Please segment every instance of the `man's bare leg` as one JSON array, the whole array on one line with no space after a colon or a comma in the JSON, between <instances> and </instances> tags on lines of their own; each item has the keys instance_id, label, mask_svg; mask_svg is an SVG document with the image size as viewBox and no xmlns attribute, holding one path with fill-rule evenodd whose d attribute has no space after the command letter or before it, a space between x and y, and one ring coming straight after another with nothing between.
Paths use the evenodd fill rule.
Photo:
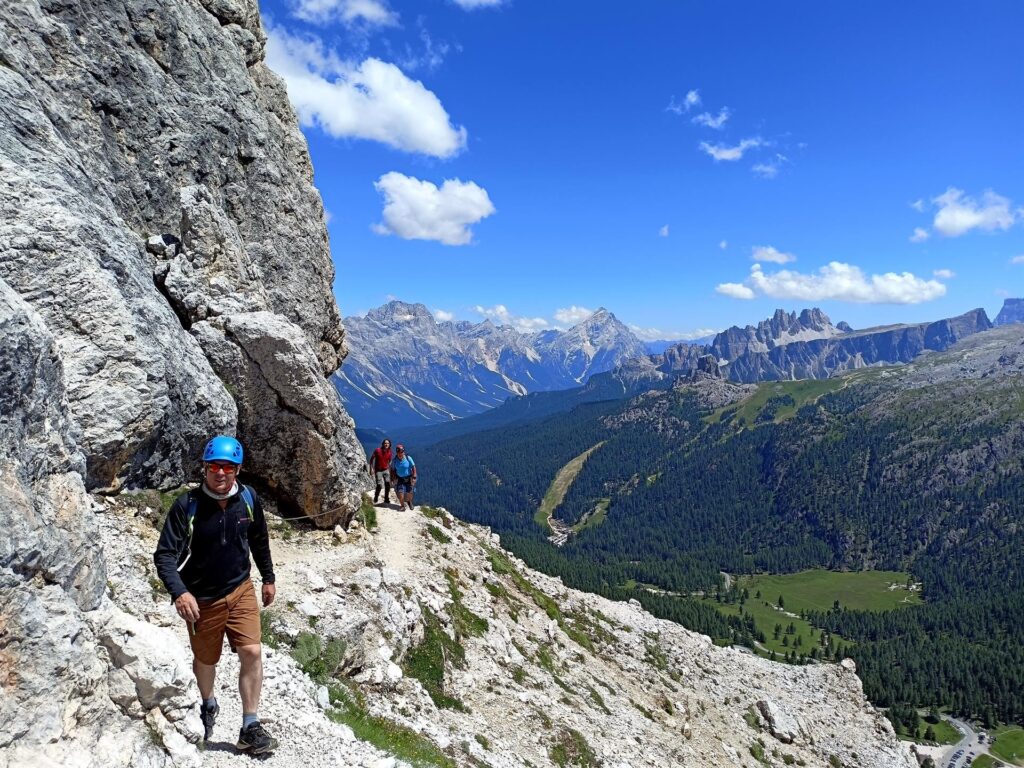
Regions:
<instances>
[{"instance_id":1,"label":"man's bare leg","mask_svg":"<svg viewBox=\"0 0 1024 768\"><path fill-rule=\"evenodd\" d=\"M240 661L239 690L242 703L242 710L244 714L253 714L257 712L260 700L263 678L262 648L260 644L237 647L237 653Z\"/></svg>"},{"instance_id":2,"label":"man's bare leg","mask_svg":"<svg viewBox=\"0 0 1024 768\"><path fill-rule=\"evenodd\" d=\"M193 659L193 669L202 699L206 701L214 697L214 688L216 672L216 665L208 665L201 662L197 659Z\"/></svg>"}]
</instances>

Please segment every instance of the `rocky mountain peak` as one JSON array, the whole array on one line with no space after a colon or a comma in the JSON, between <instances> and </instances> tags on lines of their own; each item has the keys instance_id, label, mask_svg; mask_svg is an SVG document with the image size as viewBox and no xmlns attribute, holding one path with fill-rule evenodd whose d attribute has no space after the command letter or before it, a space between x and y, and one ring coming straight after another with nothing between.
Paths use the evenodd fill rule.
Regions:
<instances>
[{"instance_id":1,"label":"rocky mountain peak","mask_svg":"<svg viewBox=\"0 0 1024 768\"><path fill-rule=\"evenodd\" d=\"M784 309L777 309L770 319L760 322L756 327L755 334L757 338L771 346L775 343L786 342L792 338L798 338L805 339L814 334L823 334L828 335L834 332L831 322L827 315L819 308L803 309L798 315L795 311L787 313Z\"/></svg>"},{"instance_id":2,"label":"rocky mountain peak","mask_svg":"<svg viewBox=\"0 0 1024 768\"><path fill-rule=\"evenodd\" d=\"M583 383L591 374L609 370L625 360L644 355L643 345L627 327L603 307L568 330L551 329L525 334L510 325L496 325L490 318L478 323L437 323L424 305L393 301L360 317L346 318L351 353L345 367L336 374L336 385L345 403L364 427L390 428L442 421L481 412L501 404L508 396L573 387Z\"/></svg>"},{"instance_id":3,"label":"rocky mountain peak","mask_svg":"<svg viewBox=\"0 0 1024 768\"><path fill-rule=\"evenodd\" d=\"M1001 325L1024 322L1024 299L1018 298L1005 298L1003 306L994 321L994 325Z\"/></svg>"},{"instance_id":4,"label":"rocky mountain peak","mask_svg":"<svg viewBox=\"0 0 1024 768\"><path fill-rule=\"evenodd\" d=\"M366 313L366 318L380 323L396 325L404 323L428 321L434 322L433 316L426 306L420 303L409 303L397 300L393 300Z\"/></svg>"}]
</instances>

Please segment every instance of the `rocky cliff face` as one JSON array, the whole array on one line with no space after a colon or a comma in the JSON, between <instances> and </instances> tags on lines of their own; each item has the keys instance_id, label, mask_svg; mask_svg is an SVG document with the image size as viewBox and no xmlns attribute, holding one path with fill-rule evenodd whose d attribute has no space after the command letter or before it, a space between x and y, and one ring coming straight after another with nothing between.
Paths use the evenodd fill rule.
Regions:
<instances>
[{"instance_id":1,"label":"rocky cliff face","mask_svg":"<svg viewBox=\"0 0 1024 768\"><path fill-rule=\"evenodd\" d=\"M344 357L343 330L330 288L333 275L320 203L304 142L280 81L262 63L264 37L255 0L11 0L0 5L0 519L4 532L0 555L0 765L163 766L186 741L187 668L152 637L153 628L121 612L109 599L107 562L88 490L110 493L133 487L175 488L195 477L203 442L216 432L237 433L248 449L247 477L288 512L310 514L327 526L354 513L364 479L362 457L349 420L327 378Z\"/></svg>"},{"instance_id":2,"label":"rocky cliff face","mask_svg":"<svg viewBox=\"0 0 1024 768\"><path fill-rule=\"evenodd\" d=\"M509 397L577 386L593 374L605 371L626 360L644 355L644 346L614 315L603 308L567 331L550 330L526 335L508 326L495 326L489 319L477 324L466 322L436 322L425 305L393 301L360 317L346 318L351 353L345 366L334 379L346 405L364 427L390 428L449 421L497 407Z\"/></svg>"},{"instance_id":3,"label":"rocky cliff face","mask_svg":"<svg viewBox=\"0 0 1024 768\"><path fill-rule=\"evenodd\" d=\"M305 145L280 80L262 64L264 37L255 0L159 2L152 0L88 0L81 2L12 0L0 12L0 279L26 300L52 336L66 376L70 420L77 430L87 488L100 490L136 485L175 487L194 477L203 440L215 432L237 432L249 450L250 480L273 489L284 507L312 515L335 507L340 517L355 509L361 458L349 421L325 378L343 359L343 331L331 291L333 275L321 206ZM301 479L288 469L295 456L321 470Z\"/></svg>"},{"instance_id":4,"label":"rocky cliff face","mask_svg":"<svg viewBox=\"0 0 1024 768\"><path fill-rule=\"evenodd\" d=\"M1014 298L1006 298L1004 303L994 322L995 325L1000 325L1024 322L1024 299Z\"/></svg>"}]
</instances>

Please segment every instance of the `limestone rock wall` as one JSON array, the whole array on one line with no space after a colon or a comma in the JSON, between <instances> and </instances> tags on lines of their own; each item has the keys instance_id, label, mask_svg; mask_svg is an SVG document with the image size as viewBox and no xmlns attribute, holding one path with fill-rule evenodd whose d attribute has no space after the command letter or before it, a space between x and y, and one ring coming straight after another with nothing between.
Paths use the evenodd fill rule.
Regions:
<instances>
[{"instance_id":1,"label":"limestone rock wall","mask_svg":"<svg viewBox=\"0 0 1024 768\"><path fill-rule=\"evenodd\" d=\"M352 425L326 378L344 359L343 330L331 288L334 276L322 210L307 151L282 83L262 62L264 37L255 0L11 0L0 7L0 277L28 303L51 335L66 378L70 422L76 431L86 488L115 490L125 486L174 487L194 478L203 441L214 432L237 433L248 448L250 480L277 493L285 511L313 515L326 526L353 513L365 479ZM298 475L291 470L297 460L314 471Z\"/></svg>"}]
</instances>

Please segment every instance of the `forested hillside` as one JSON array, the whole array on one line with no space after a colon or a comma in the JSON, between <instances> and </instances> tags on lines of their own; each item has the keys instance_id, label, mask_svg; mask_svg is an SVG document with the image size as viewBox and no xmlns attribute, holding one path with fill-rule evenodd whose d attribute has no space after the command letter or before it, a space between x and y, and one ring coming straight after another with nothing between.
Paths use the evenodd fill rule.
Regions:
<instances>
[{"instance_id":1,"label":"forested hillside","mask_svg":"<svg viewBox=\"0 0 1024 768\"><path fill-rule=\"evenodd\" d=\"M866 369L827 381L766 383L754 388L707 380L632 399L589 404L528 425L462 436L418 452L423 499L440 502L467 519L492 525L523 558L579 587L618 597L637 597L655 611L720 638L749 643L753 632L733 617L729 625L706 603L667 594L717 589L721 571L732 573L786 573L808 568L909 570L924 586L925 605L884 613L859 613L840 609L812 617L816 624L849 640L869 694L879 704L949 705L961 713L1001 720L1024 720L1024 568L1021 564L1024 487L1024 350L1021 327L1009 326L972 337L952 349L900 368ZM553 476L571 459L604 440L579 473L554 515L570 526L601 507L603 524L580 526L562 549L551 546L533 516Z\"/></svg>"}]
</instances>

